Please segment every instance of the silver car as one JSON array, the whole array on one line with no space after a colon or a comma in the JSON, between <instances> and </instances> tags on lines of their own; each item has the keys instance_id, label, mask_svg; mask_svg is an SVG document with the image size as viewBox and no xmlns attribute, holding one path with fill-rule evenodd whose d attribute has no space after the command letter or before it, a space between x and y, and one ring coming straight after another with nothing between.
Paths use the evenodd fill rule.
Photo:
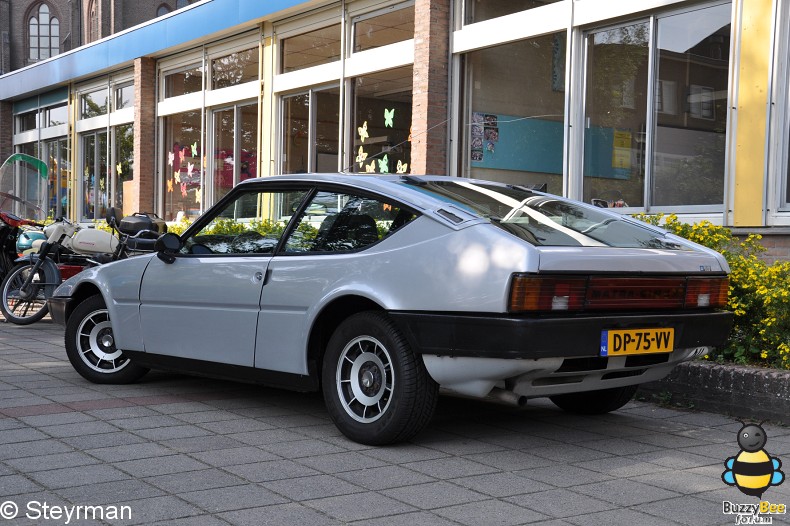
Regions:
<instances>
[{"instance_id":1,"label":"silver car","mask_svg":"<svg viewBox=\"0 0 790 526\"><path fill-rule=\"evenodd\" d=\"M157 240L157 252L87 270L63 283L49 302L53 320L64 325L67 355L77 372L94 383L126 383L136 381L152 367L260 383L302 391L322 390L331 419L346 436L364 444L383 444L410 439L430 421L439 391L520 404L533 397L548 397L563 410L592 414L617 410L630 400L638 384L662 378L679 362L697 357L726 342L733 318L726 310L729 268L720 254L618 213L517 186L477 180L432 176L357 176L309 174L252 179L241 183L181 235L165 234Z\"/></svg>"}]
</instances>

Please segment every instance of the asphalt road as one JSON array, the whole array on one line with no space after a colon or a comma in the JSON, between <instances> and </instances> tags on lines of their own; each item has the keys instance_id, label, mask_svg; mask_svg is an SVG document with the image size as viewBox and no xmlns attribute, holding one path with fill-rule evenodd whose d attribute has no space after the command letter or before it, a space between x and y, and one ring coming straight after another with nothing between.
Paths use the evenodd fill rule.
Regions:
<instances>
[{"instance_id":1,"label":"asphalt road","mask_svg":"<svg viewBox=\"0 0 790 526\"><path fill-rule=\"evenodd\" d=\"M320 396L164 373L150 373L142 382L128 386L91 385L75 373L65 357L62 329L46 319L27 328L0 322L0 524L149 524L190 525L265 524L310 526L340 524L391 525L674 525L734 525L740 517L723 513L724 502L757 504L759 500L723 483L724 460L740 452L735 436L741 425L732 418L714 414L671 409L634 401L618 412L593 418L565 414L546 401L532 401L523 410L442 396L436 416L426 432L408 444L379 448L361 446L342 437L328 419ZM784 472L790 475L790 428L766 424L768 454L785 461ZM763 501L790 505L790 482L766 489ZM790 513L758 516L773 519L773 524L790 524Z\"/></svg>"}]
</instances>

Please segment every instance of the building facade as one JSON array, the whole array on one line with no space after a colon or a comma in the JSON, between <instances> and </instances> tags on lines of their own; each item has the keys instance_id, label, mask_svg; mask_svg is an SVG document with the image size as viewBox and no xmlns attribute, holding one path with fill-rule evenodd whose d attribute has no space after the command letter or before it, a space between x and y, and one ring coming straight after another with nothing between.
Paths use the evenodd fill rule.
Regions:
<instances>
[{"instance_id":1,"label":"building facade","mask_svg":"<svg viewBox=\"0 0 790 526\"><path fill-rule=\"evenodd\" d=\"M100 8L114 10L112 18L99 14L101 37L109 23L111 36L0 76L0 157L20 150L50 161L51 170L51 211L82 220L102 217L108 206L121 206L125 212L154 211L168 220L196 216L244 178L286 173L336 170L354 173L442 173L544 187L549 191L627 212L676 213L688 221L708 220L744 231L761 231L781 256L790 227L788 58L788 6L780 0L719 1L655 0L594 2L590 0L385 0L301 1L202 0L135 26L127 24L155 8L155 2L100 2ZM133 4L137 14L124 11L125 4Z\"/></svg>"}]
</instances>

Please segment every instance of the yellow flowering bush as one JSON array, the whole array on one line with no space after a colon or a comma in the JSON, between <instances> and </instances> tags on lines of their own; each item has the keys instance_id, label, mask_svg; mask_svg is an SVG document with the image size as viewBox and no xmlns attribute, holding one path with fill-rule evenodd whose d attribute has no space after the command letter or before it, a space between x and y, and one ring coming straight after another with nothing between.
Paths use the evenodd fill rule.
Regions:
<instances>
[{"instance_id":1,"label":"yellow flowering bush","mask_svg":"<svg viewBox=\"0 0 790 526\"><path fill-rule=\"evenodd\" d=\"M728 308L735 314L734 326L727 346L706 357L710 359L790 369L790 262L776 262L769 264L758 257L765 249L759 242L762 236L752 235L740 240L727 228L715 225L707 221L693 224L682 223L675 215L654 215L636 214L636 218L655 225L659 225L673 233L719 252L724 256L731 268Z\"/></svg>"}]
</instances>

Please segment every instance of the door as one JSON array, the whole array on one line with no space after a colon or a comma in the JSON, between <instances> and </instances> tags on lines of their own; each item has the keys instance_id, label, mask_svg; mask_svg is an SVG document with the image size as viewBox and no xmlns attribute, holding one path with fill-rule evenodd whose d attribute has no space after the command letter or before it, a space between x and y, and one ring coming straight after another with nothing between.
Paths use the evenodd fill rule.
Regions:
<instances>
[{"instance_id":1,"label":"door","mask_svg":"<svg viewBox=\"0 0 790 526\"><path fill-rule=\"evenodd\" d=\"M157 258L152 259L142 278L140 297L141 330L146 352L156 354L250 367L254 365L255 344L262 289L270 260L285 228L285 223L306 192L298 190L271 192L251 189L245 192L235 191L235 197L210 210L185 239L183 248L172 263L166 263Z\"/></svg>"}]
</instances>

